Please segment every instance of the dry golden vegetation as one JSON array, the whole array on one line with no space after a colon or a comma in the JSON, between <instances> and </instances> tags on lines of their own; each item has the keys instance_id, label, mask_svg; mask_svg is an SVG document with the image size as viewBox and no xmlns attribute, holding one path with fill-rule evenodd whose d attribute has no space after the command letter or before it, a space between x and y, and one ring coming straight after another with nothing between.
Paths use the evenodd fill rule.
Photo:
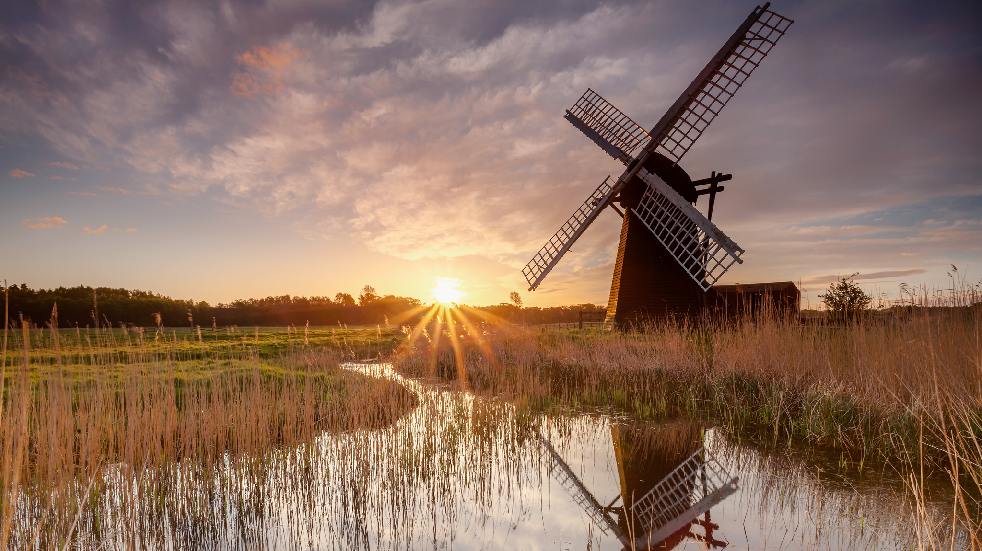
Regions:
<instances>
[{"instance_id":1,"label":"dry golden vegetation","mask_svg":"<svg viewBox=\"0 0 982 551\"><path fill-rule=\"evenodd\" d=\"M334 348L312 349L296 336L294 349L274 358L262 358L255 343L230 343L203 354L192 335L189 343L175 338L168 347L158 342L121 342L123 335L106 329L65 333L23 326L22 331L4 336L2 390L4 398L0 422L0 476L2 507L0 548L55 548L84 540L85 546L154 547L163 542L194 548L205 542L223 541L232 510L247 518L265 510L264 497L253 489L272 474L262 467L272 457L294 454L323 433L386 426L416 405L414 396L398 384L341 370L342 353Z\"/></svg>"},{"instance_id":2,"label":"dry golden vegetation","mask_svg":"<svg viewBox=\"0 0 982 551\"><path fill-rule=\"evenodd\" d=\"M982 547L979 502L982 491L982 308L977 306L946 309L905 309L862 322L833 325L801 324L798 320L765 315L756 319L705 321L697 325L660 324L634 332L511 330L467 332L462 324L447 324L441 332L460 332L455 339L421 338L393 358L397 369L410 376L440 376L456 380L475 392L502 397L533 409L594 408L614 410L642 419L666 419L681 415L694 416L716 423L729 436L772 446L803 446L838 456L841 469L859 475L871 468L890 470L908 485L911 498L923 501L928 488L942 479L954 489L951 507L960 528L973 535L973 545ZM925 526L923 537L929 542L933 531Z\"/></svg>"},{"instance_id":3,"label":"dry golden vegetation","mask_svg":"<svg viewBox=\"0 0 982 551\"><path fill-rule=\"evenodd\" d=\"M463 507L492 508L543 480L530 478L527 468L542 457L533 435L542 428L541 410L605 410L643 421L685 417L686 428L711 424L730 441L773 450L794 447L807 457L819 451L836 455L840 470L856 475L889 469L905 494L918 548L938 548L957 540L980 548L979 500L982 483L982 311L978 309L907 310L864 322L834 326L808 325L777 317L687 325L664 324L631 333L527 329L459 320L461 313L443 315L440 327L415 328L390 356L398 371L413 376L442 376L477 394L506 398L489 400L380 376L367 377L339 367L345 359L389 354L395 344L394 331L298 328L276 333L253 330L185 331L60 330L26 327L4 332L0 421L0 547L19 548L216 548L282 545L301 547L325 535L339 548L424 543L436 526L454 526ZM694 429L681 431L680 444L656 431L654 446L690 446ZM568 421L554 415L550 429L561 436ZM937 515L940 494L951 514ZM412 419L395 430L393 423L407 413Z\"/></svg>"}]
</instances>

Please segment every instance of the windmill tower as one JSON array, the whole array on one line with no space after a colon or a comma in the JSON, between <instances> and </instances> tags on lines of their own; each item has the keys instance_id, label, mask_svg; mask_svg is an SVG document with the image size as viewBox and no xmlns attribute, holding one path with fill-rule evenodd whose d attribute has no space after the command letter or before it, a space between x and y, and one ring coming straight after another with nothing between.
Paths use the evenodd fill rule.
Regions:
<instances>
[{"instance_id":1,"label":"windmill tower","mask_svg":"<svg viewBox=\"0 0 982 551\"><path fill-rule=\"evenodd\" d=\"M713 172L708 178L693 180L678 163L789 28L794 21L769 10L769 3L754 9L649 132L590 88L566 112L565 118L616 160L627 166L615 181L609 175L526 265L522 272L533 292L567 251L607 206L622 217L621 233L608 303L607 320L624 327L642 319L695 314L704 306L705 295L734 263L741 263L744 250L711 222L716 194L726 189L720 184L731 179L731 175ZM694 208L699 196L708 195L707 215Z\"/></svg>"}]
</instances>

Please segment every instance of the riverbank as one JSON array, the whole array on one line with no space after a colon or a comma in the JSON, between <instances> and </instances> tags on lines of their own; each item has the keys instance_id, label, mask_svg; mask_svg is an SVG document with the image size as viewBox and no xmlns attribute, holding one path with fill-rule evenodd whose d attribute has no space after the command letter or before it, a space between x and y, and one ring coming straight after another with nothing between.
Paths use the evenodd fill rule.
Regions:
<instances>
[{"instance_id":1,"label":"riverbank","mask_svg":"<svg viewBox=\"0 0 982 551\"><path fill-rule=\"evenodd\" d=\"M655 325L642 332L504 330L462 331L453 339L418 339L393 357L396 370L413 377L441 376L479 394L498 396L534 410L603 409L641 419L666 419L681 415L706 419L732 437L774 447L814 448L839 455L842 470L860 473L872 465L896 471L915 499L929 481L945 480L954 490L952 506L971 533L979 533L979 497L982 493L982 334L979 309L955 313L914 313L874 323L830 327L809 325L778 318L698 325Z\"/></svg>"}]
</instances>

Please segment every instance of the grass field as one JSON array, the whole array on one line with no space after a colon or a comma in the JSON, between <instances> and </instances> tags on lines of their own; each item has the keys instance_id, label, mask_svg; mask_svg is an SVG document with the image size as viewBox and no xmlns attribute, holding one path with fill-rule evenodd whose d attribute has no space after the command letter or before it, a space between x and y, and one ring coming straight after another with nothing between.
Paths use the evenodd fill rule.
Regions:
<instances>
[{"instance_id":1,"label":"grass field","mask_svg":"<svg viewBox=\"0 0 982 551\"><path fill-rule=\"evenodd\" d=\"M209 328L136 327L124 328L62 328L55 332L34 326L26 331L12 331L8 337L8 355L23 357L25 341L32 365L106 365L135 363L152 360L184 361L242 356L269 358L304 349L334 350L346 360L373 357L389 352L404 339L399 327L302 327L226 327L213 330Z\"/></svg>"}]
</instances>

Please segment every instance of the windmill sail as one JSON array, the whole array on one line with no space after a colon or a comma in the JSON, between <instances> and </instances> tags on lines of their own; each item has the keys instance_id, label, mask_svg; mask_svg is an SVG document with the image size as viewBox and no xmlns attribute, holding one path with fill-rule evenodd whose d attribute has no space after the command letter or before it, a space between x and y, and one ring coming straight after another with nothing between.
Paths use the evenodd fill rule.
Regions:
<instances>
[{"instance_id":1,"label":"windmill sail","mask_svg":"<svg viewBox=\"0 0 982 551\"><path fill-rule=\"evenodd\" d=\"M569 249L575 241L597 217L604 207L608 205L614 189L608 176L561 227L546 243L527 264L523 270L523 274L528 282L530 291L535 290L549 272Z\"/></svg>"},{"instance_id":2,"label":"windmill sail","mask_svg":"<svg viewBox=\"0 0 982 551\"><path fill-rule=\"evenodd\" d=\"M676 260L693 280L705 291L715 284L734 263L742 263L741 256L745 251L673 189L658 177L641 168L637 173L648 185L639 203L632 211Z\"/></svg>"},{"instance_id":3,"label":"windmill sail","mask_svg":"<svg viewBox=\"0 0 982 551\"><path fill-rule=\"evenodd\" d=\"M603 507L584 485L568 465L556 451L546 437L537 432L538 440L548 452L551 460L550 471L570 495L574 502L582 508L592 520L593 524L606 533L611 533L621 538L620 529L614 520L605 512Z\"/></svg>"},{"instance_id":4,"label":"windmill sail","mask_svg":"<svg viewBox=\"0 0 982 551\"><path fill-rule=\"evenodd\" d=\"M768 9L769 3L756 8L711 60L651 131L654 149L677 163L682 158L764 59L794 21Z\"/></svg>"},{"instance_id":5,"label":"windmill sail","mask_svg":"<svg viewBox=\"0 0 982 551\"><path fill-rule=\"evenodd\" d=\"M591 89L588 89L566 113L565 118L599 146L609 155L627 165L634 159L636 155L652 138L647 131L632 119Z\"/></svg>"},{"instance_id":6,"label":"windmill sail","mask_svg":"<svg viewBox=\"0 0 982 551\"><path fill-rule=\"evenodd\" d=\"M634 544L638 549L660 542L736 491L738 479L728 475L725 469L703 449L699 449L660 481L648 492L634 503L632 511L646 534L635 538Z\"/></svg>"},{"instance_id":7,"label":"windmill sail","mask_svg":"<svg viewBox=\"0 0 982 551\"><path fill-rule=\"evenodd\" d=\"M675 190L692 185L684 171L675 166L689 150L793 24L792 20L769 9L770 4L763 4L752 11L649 132L590 88L566 111L565 118L612 157L627 165L625 172L612 182L609 176L548 241L522 271L533 292L582 233L615 197L623 205L634 205L630 210L703 291L708 291L745 252ZM642 231L629 232L624 225L608 305L608 316L622 324L629 324L640 315L648 315L653 312L682 313L693 311L699 307L698 293L682 279L677 286L677 270L663 272L644 258L646 252L660 255L661 251ZM645 288L620 284L624 271L666 283ZM650 171L657 171L671 181L671 186Z\"/></svg>"}]
</instances>

